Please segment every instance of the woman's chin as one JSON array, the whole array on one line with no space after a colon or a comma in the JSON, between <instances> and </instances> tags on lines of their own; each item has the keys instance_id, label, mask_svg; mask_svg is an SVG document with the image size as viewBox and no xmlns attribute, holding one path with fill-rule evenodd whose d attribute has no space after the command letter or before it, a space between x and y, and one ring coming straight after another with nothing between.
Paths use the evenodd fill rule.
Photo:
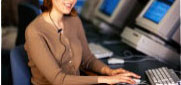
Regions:
<instances>
[{"instance_id":1,"label":"woman's chin","mask_svg":"<svg viewBox=\"0 0 181 85\"><path fill-rule=\"evenodd\" d=\"M69 15L71 11L67 11L63 13L66 15Z\"/></svg>"}]
</instances>

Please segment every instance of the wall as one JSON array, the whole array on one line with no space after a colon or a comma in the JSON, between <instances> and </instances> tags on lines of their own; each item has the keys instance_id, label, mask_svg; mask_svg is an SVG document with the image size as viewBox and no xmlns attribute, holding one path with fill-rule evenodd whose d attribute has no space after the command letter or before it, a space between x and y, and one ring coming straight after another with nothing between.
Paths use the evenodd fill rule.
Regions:
<instances>
[{"instance_id":1,"label":"wall","mask_svg":"<svg viewBox=\"0 0 181 85\"><path fill-rule=\"evenodd\" d=\"M1 16L2 26L7 26L12 25L17 26L18 24L18 3L23 2L28 2L33 4L37 6L39 6L38 1L39 0L2 0L1 5L2 5L1 9L3 9L1 11L2 15Z\"/></svg>"}]
</instances>

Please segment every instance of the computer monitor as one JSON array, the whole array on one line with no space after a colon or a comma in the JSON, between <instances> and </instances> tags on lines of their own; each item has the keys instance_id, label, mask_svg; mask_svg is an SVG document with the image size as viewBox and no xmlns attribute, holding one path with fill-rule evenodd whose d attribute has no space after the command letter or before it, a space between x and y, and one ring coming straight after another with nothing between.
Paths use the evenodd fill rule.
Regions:
<instances>
[{"instance_id":1,"label":"computer monitor","mask_svg":"<svg viewBox=\"0 0 181 85\"><path fill-rule=\"evenodd\" d=\"M180 15L179 17L180 12L179 7L180 9L180 0L150 0L149 2L144 9L137 18L136 21L137 25L138 25L155 34L166 40L172 39L171 38L172 34L173 35L177 28L177 25L181 23L179 23Z\"/></svg>"},{"instance_id":2,"label":"computer monitor","mask_svg":"<svg viewBox=\"0 0 181 85\"><path fill-rule=\"evenodd\" d=\"M40 13L42 13L41 6L43 5L43 1L45 0L38 0L39 9Z\"/></svg>"},{"instance_id":3,"label":"computer monitor","mask_svg":"<svg viewBox=\"0 0 181 85\"><path fill-rule=\"evenodd\" d=\"M176 31L172 37L173 42L174 41L181 46L180 37L180 30L181 26L179 25Z\"/></svg>"},{"instance_id":4,"label":"computer monitor","mask_svg":"<svg viewBox=\"0 0 181 85\"><path fill-rule=\"evenodd\" d=\"M95 10L97 6L100 1L101 0L87 0L84 4L83 9L82 7L81 15L84 19L89 20L91 21L94 17L95 13Z\"/></svg>"},{"instance_id":5,"label":"computer monitor","mask_svg":"<svg viewBox=\"0 0 181 85\"><path fill-rule=\"evenodd\" d=\"M82 8L84 5L84 3L88 0L77 0L77 3L75 4L75 8L79 15L81 13L82 9Z\"/></svg>"},{"instance_id":6,"label":"computer monitor","mask_svg":"<svg viewBox=\"0 0 181 85\"><path fill-rule=\"evenodd\" d=\"M117 27L122 27L125 23L125 22L133 9L135 6L137 2L137 0L101 0L97 7L95 12L95 16L110 24L111 24Z\"/></svg>"},{"instance_id":7,"label":"computer monitor","mask_svg":"<svg viewBox=\"0 0 181 85\"><path fill-rule=\"evenodd\" d=\"M43 5L43 0L39 0L39 4L40 6Z\"/></svg>"}]
</instances>

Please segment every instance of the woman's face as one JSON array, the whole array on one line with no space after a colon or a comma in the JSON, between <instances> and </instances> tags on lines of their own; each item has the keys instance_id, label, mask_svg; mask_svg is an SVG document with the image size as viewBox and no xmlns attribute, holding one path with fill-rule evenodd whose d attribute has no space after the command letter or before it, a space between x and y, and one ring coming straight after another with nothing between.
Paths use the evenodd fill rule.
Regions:
<instances>
[{"instance_id":1,"label":"woman's face","mask_svg":"<svg viewBox=\"0 0 181 85\"><path fill-rule=\"evenodd\" d=\"M64 14L69 14L77 1L78 0L52 0L53 5L53 9L55 9L60 12Z\"/></svg>"}]
</instances>

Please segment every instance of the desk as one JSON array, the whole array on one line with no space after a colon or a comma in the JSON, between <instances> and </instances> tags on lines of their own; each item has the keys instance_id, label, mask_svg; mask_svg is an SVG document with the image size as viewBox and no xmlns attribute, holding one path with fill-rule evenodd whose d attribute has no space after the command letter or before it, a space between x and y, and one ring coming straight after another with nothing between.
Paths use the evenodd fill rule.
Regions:
<instances>
[{"instance_id":1,"label":"desk","mask_svg":"<svg viewBox=\"0 0 181 85\"><path fill-rule=\"evenodd\" d=\"M152 59L154 60L149 60L141 62L129 63L120 64L114 65L107 65L110 67L114 69L115 68L123 68L130 71L135 73L141 76L141 80L145 80L148 81L147 77L145 73L145 71L149 69L163 67L163 66L167 66L168 68L172 68L167 65L158 61L159 60L156 60ZM107 59L101 59L102 61L107 62Z\"/></svg>"},{"instance_id":2,"label":"desk","mask_svg":"<svg viewBox=\"0 0 181 85\"><path fill-rule=\"evenodd\" d=\"M93 28L97 28L89 22L87 22L83 20L83 23L85 30L88 41L89 42L93 42L98 43L109 49L114 52L114 54L121 57L125 57L131 55L145 55L142 53L137 51L131 47L120 41L121 40L119 36L111 36L99 33L98 31ZM147 76L146 78L145 72L146 70L155 68L164 67L172 68L174 67L170 66L169 65L159 61L155 59L152 60L140 62L131 63L127 63L120 65L122 64L116 65L108 65L112 68L123 68L130 71L135 73L141 76L142 77L141 80L145 80L148 81ZM100 60L107 64L107 59L102 59ZM108 41L109 42L113 41L114 41L114 43L110 44L110 43L108 45ZM173 69L178 70L180 69L176 69L175 68ZM115 42L116 40L117 42L116 44ZM131 59L131 60L135 60L133 59L135 58Z\"/></svg>"},{"instance_id":3,"label":"desk","mask_svg":"<svg viewBox=\"0 0 181 85\"><path fill-rule=\"evenodd\" d=\"M141 76L141 80L143 80L147 82L148 84L149 82L149 81L145 73L146 70L150 69L157 68L165 66L169 68L172 68L167 65L158 61L159 60L156 60L152 59L154 60L145 61L137 63L127 63L123 64L111 65L107 65L110 67L114 69L115 68L123 68L130 71L135 73ZM87 74L91 76L97 76L97 74L95 73L90 72L86 71L86 75ZM107 59L102 59L100 60L107 64ZM98 85L102 85L104 84L100 84Z\"/></svg>"}]
</instances>

